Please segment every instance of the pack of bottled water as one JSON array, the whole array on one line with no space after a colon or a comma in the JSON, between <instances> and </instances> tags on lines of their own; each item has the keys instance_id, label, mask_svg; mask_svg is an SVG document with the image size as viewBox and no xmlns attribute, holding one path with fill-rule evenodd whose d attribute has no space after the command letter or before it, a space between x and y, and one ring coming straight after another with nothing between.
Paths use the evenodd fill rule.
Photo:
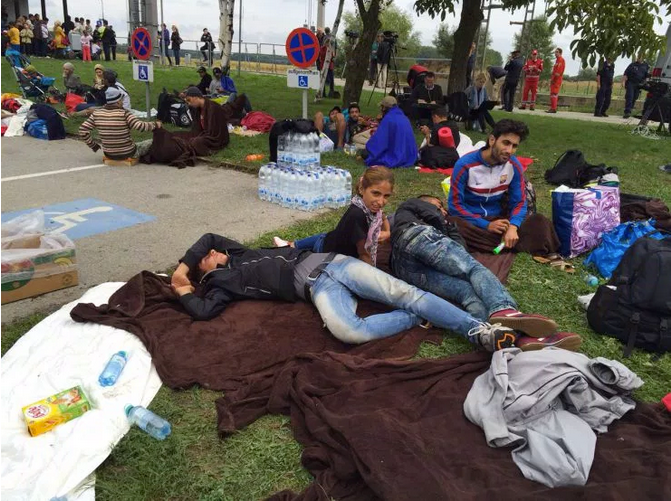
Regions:
<instances>
[{"instance_id":1,"label":"pack of bottled water","mask_svg":"<svg viewBox=\"0 0 671 501\"><path fill-rule=\"evenodd\" d=\"M312 171L318 168L321 162L320 153L320 143L318 133L314 132L306 134L290 131L278 137L277 160L277 164L283 168L292 168L305 171Z\"/></svg>"},{"instance_id":2,"label":"pack of bottled water","mask_svg":"<svg viewBox=\"0 0 671 501\"><path fill-rule=\"evenodd\" d=\"M350 202L352 190L352 177L349 171L331 166L317 166L310 169L303 169L290 166L282 166L278 163L271 162L262 166L259 171L258 195L260 199L289 208L307 211L313 211L323 208L335 208L347 206Z\"/></svg>"}]
</instances>

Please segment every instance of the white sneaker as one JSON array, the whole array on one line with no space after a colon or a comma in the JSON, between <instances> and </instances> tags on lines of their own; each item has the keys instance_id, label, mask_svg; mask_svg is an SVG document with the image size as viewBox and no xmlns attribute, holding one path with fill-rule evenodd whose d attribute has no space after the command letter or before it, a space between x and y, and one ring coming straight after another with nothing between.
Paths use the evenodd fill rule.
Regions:
<instances>
[{"instance_id":1,"label":"white sneaker","mask_svg":"<svg viewBox=\"0 0 671 501\"><path fill-rule=\"evenodd\" d=\"M273 238L273 242L276 248L277 247L286 247L290 246L290 243L288 241L284 240L277 236L276 236L274 237Z\"/></svg>"}]
</instances>

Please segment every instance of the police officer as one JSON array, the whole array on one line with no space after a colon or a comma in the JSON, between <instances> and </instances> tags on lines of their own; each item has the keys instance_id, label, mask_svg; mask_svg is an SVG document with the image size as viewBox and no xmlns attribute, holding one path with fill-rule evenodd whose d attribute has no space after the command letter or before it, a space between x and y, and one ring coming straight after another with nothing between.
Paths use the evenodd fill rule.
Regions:
<instances>
[{"instance_id":1,"label":"police officer","mask_svg":"<svg viewBox=\"0 0 671 501\"><path fill-rule=\"evenodd\" d=\"M623 79L623 84L626 88L625 97L625 103L624 118L628 118L631 116L631 112L640 94L640 86L646 79L649 73L649 66L643 59L643 54L639 53L635 62L632 63L626 68Z\"/></svg>"},{"instance_id":2,"label":"police officer","mask_svg":"<svg viewBox=\"0 0 671 501\"><path fill-rule=\"evenodd\" d=\"M524 60L519 51L516 49L511 53L510 58L504 68L507 72L504 84L504 91L503 95L504 103L504 110L509 112L513 111L515 93L524 64Z\"/></svg>"},{"instance_id":3,"label":"police officer","mask_svg":"<svg viewBox=\"0 0 671 501\"><path fill-rule=\"evenodd\" d=\"M597 84L596 104L595 109L594 116L599 117L607 117L606 112L610 106L613 83L614 71L614 66L612 58L606 57L601 66L597 72L596 80Z\"/></svg>"}]
</instances>

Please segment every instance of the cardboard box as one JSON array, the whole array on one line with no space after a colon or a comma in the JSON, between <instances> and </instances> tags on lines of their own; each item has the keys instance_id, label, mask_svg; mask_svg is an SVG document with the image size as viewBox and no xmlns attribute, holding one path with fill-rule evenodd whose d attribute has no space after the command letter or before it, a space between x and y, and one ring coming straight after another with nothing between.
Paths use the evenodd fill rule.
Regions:
<instances>
[{"instance_id":1,"label":"cardboard box","mask_svg":"<svg viewBox=\"0 0 671 501\"><path fill-rule=\"evenodd\" d=\"M3 304L39 295L78 284L78 276L74 244L67 236L59 234L33 234L6 238L2 238L2 282L1 303Z\"/></svg>"},{"instance_id":2,"label":"cardboard box","mask_svg":"<svg viewBox=\"0 0 671 501\"><path fill-rule=\"evenodd\" d=\"M80 385L67 390L63 391L22 408L22 412L31 436L36 436L47 432L60 424L67 422L81 416L92 408Z\"/></svg>"}]
</instances>

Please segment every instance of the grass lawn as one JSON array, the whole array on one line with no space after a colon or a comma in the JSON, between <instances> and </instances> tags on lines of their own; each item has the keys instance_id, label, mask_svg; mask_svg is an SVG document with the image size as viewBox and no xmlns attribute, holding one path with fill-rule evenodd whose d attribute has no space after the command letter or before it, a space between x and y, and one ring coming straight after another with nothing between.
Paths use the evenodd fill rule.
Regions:
<instances>
[{"instance_id":1,"label":"grass lawn","mask_svg":"<svg viewBox=\"0 0 671 501\"><path fill-rule=\"evenodd\" d=\"M173 435L164 442L158 442L134 427L97 471L96 491L98 499L201 499L256 500L286 488L300 490L310 482L310 477L300 464L301 448L292 438L287 417L268 416L222 442L217 436L214 401L221 394L197 388L185 391L173 391L163 387L150 407L173 424ZM535 160L528 173L537 190L539 210L548 216L551 212L550 186L545 183L543 174L564 150L576 148L582 150L590 163L603 163L619 167L622 191L659 197L671 205L671 176L658 170L658 166L671 161L670 139L655 141L632 135L623 126L567 120L541 114L518 116L529 125L531 135L517 153ZM574 260L578 273L569 275L535 263L527 254L516 258L507 286L524 311L540 313L556 319L562 330L576 331L584 337L582 352L591 357L600 356L621 360L645 380L645 385L635 394L639 400L657 401L668 392L671 379L671 356L667 354L655 362L650 354L637 350L630 359L621 359L622 345L614 339L599 336L591 331L575 297L593 290L581 279L581 259ZM247 92L255 109L267 111L277 118L300 114L300 91L287 89L284 78L243 73L236 81L238 88ZM423 193L441 194L441 175L423 174L408 169L396 171L396 188L390 211L406 198ZM248 153L267 153L267 135L252 138L232 137L230 146L213 159L254 173L261 162L244 162ZM341 209L274 233L289 238L296 238L332 228L342 213ZM171 69L155 68L154 99L161 87L180 88L198 79L193 69ZM440 346L422 345L418 357L443 357L472 349L465 341L447 334ZM2 354L33 325L44 315L34 315L20 322L2 327ZM133 97L133 106L142 109L144 96L142 85L131 80L129 63L119 62L113 65ZM341 153L331 153L323 156L323 163L349 169L355 177L363 171L362 165ZM60 61L36 60L36 66L47 75L59 75ZM8 66L2 62L2 92L15 89ZM329 109L335 102L327 100L317 105L310 103L310 112ZM272 234L265 234L250 244L270 246ZM80 75L92 74L92 67L79 62L75 64ZM375 112L376 97L367 105L367 93L362 111L369 114ZM75 132L81 120L73 119L67 122L68 131ZM512 115L494 111L495 120ZM483 134L472 133L475 140L484 138Z\"/></svg>"}]
</instances>

